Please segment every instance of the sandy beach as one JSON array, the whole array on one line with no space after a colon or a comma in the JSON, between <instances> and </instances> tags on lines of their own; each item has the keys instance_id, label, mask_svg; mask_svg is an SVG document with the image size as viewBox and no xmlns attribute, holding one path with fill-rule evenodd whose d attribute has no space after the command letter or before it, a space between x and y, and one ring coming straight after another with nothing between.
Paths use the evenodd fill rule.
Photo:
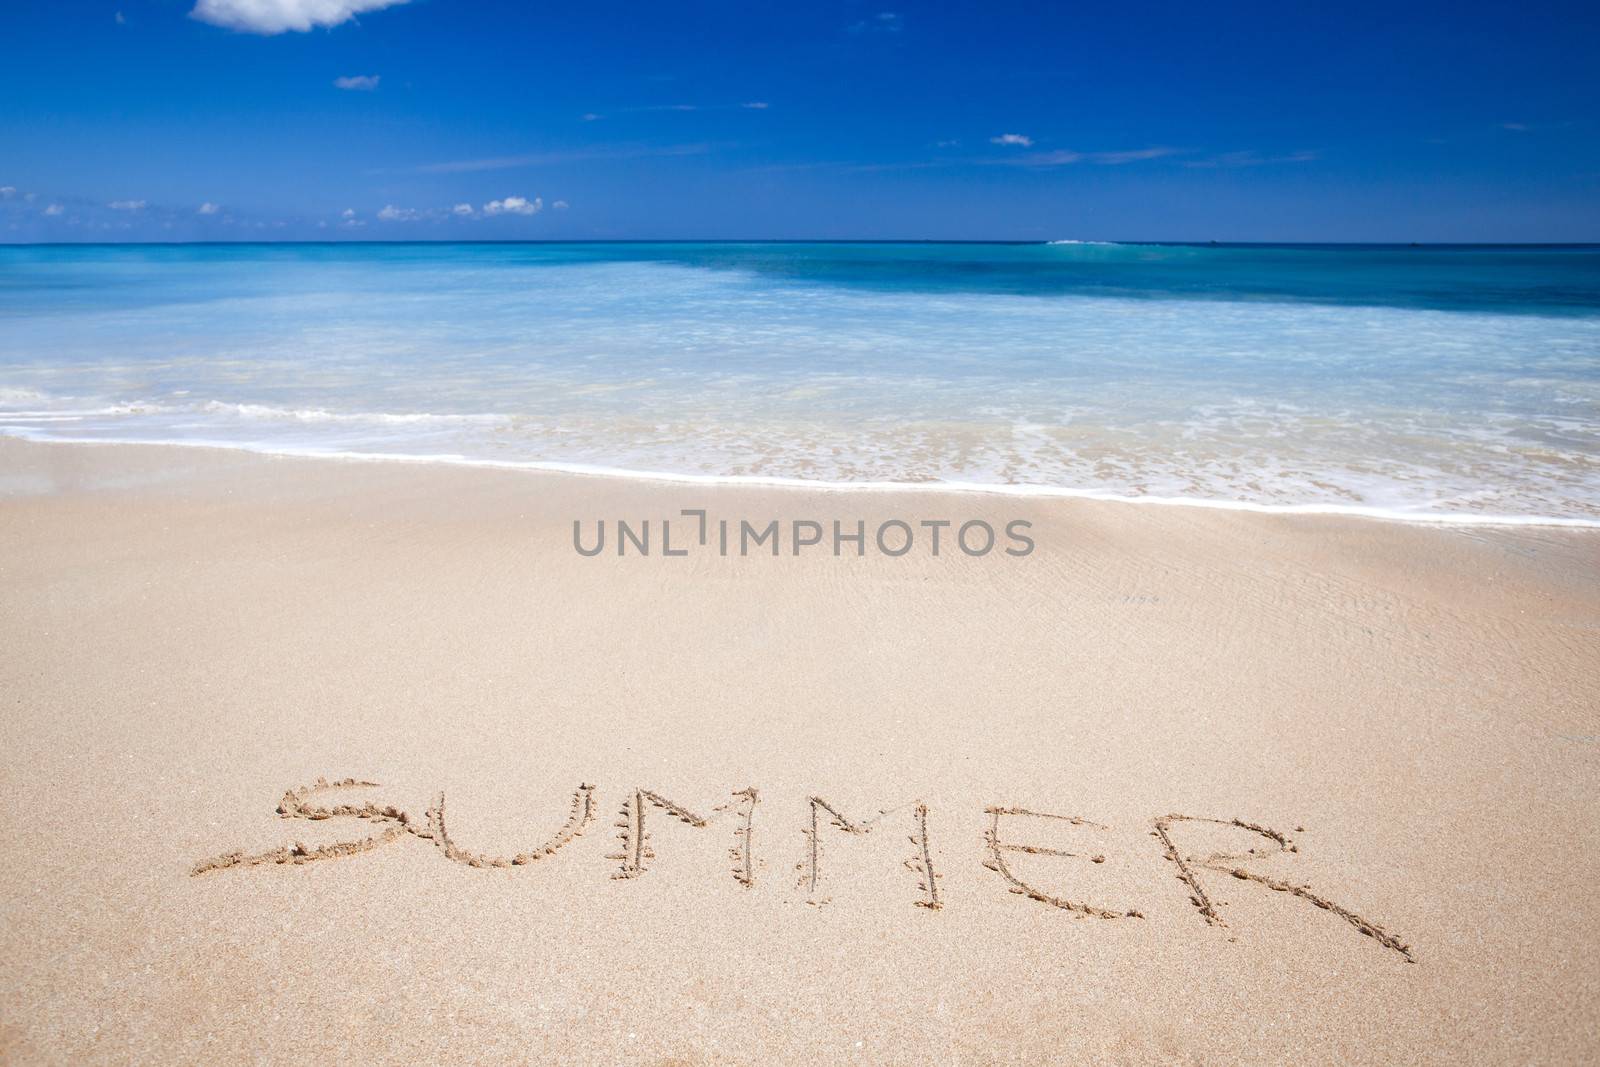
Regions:
<instances>
[{"instance_id":1,"label":"sandy beach","mask_svg":"<svg viewBox=\"0 0 1600 1067\"><path fill-rule=\"evenodd\" d=\"M0 1059L9 1062L308 1062L827 1063L1588 1062L1600 1054L1600 822L1600 530L1422 524L969 494L833 492L700 486L406 464L295 460L205 449L0 442L0 786L10 845L0 876ZM965 552L721 554L696 540L686 556L575 552L572 524L672 518L674 538L691 529L685 509L749 522L1026 521L1031 553Z\"/></svg>"}]
</instances>

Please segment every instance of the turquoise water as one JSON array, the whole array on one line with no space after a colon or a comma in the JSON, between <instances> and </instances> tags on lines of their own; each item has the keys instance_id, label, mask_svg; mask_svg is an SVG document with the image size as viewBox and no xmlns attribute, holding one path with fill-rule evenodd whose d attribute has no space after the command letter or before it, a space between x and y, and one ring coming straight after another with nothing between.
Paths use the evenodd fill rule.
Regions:
<instances>
[{"instance_id":1,"label":"turquoise water","mask_svg":"<svg viewBox=\"0 0 1600 1067\"><path fill-rule=\"evenodd\" d=\"M1548 518L1600 521L1600 247L1187 246L1059 244L511 244L0 247L0 432L45 439L175 441L289 452L418 457L713 478L959 485L1435 518Z\"/></svg>"}]
</instances>

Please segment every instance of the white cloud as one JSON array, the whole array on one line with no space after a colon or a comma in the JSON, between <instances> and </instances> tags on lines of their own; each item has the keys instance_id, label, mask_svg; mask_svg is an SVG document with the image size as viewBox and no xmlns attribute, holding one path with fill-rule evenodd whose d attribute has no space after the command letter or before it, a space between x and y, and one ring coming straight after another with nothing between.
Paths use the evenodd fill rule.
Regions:
<instances>
[{"instance_id":1,"label":"white cloud","mask_svg":"<svg viewBox=\"0 0 1600 1067\"><path fill-rule=\"evenodd\" d=\"M768 103L760 101L745 102L742 106L743 108L753 110L767 110L770 106Z\"/></svg>"},{"instance_id":2,"label":"white cloud","mask_svg":"<svg viewBox=\"0 0 1600 1067\"><path fill-rule=\"evenodd\" d=\"M51 217L61 216L64 212L64 207L60 204L52 203L45 208L44 215Z\"/></svg>"},{"instance_id":3,"label":"white cloud","mask_svg":"<svg viewBox=\"0 0 1600 1067\"><path fill-rule=\"evenodd\" d=\"M598 113L590 112L582 115L581 120L585 122L590 122L597 121L603 118L604 116Z\"/></svg>"},{"instance_id":4,"label":"white cloud","mask_svg":"<svg viewBox=\"0 0 1600 1067\"><path fill-rule=\"evenodd\" d=\"M198 215L208 216L217 214L220 210L219 205L211 202L206 202L201 204L197 210Z\"/></svg>"},{"instance_id":5,"label":"white cloud","mask_svg":"<svg viewBox=\"0 0 1600 1067\"><path fill-rule=\"evenodd\" d=\"M8 199L16 195L17 189L13 186L0 186L0 199Z\"/></svg>"},{"instance_id":6,"label":"white cloud","mask_svg":"<svg viewBox=\"0 0 1600 1067\"><path fill-rule=\"evenodd\" d=\"M192 18L214 25L234 30L265 35L274 35L287 31L306 32L315 27L331 27L347 22L359 14L404 3L408 0L198 0L190 14Z\"/></svg>"},{"instance_id":7,"label":"white cloud","mask_svg":"<svg viewBox=\"0 0 1600 1067\"><path fill-rule=\"evenodd\" d=\"M561 200L556 200L551 205L554 210L567 210L569 206L568 202Z\"/></svg>"},{"instance_id":8,"label":"white cloud","mask_svg":"<svg viewBox=\"0 0 1600 1067\"><path fill-rule=\"evenodd\" d=\"M541 198L536 197L530 201L522 197L512 196L486 203L483 207L484 214L489 215L507 214L532 215L542 210L543 203Z\"/></svg>"},{"instance_id":9,"label":"white cloud","mask_svg":"<svg viewBox=\"0 0 1600 1067\"><path fill-rule=\"evenodd\" d=\"M1031 147L1034 143L1033 139L1026 135L1014 133L1006 133L990 138L990 142L997 145L1024 147Z\"/></svg>"},{"instance_id":10,"label":"white cloud","mask_svg":"<svg viewBox=\"0 0 1600 1067\"><path fill-rule=\"evenodd\" d=\"M355 210L351 208L346 208L341 214L341 218L347 220L354 219L357 214Z\"/></svg>"},{"instance_id":11,"label":"white cloud","mask_svg":"<svg viewBox=\"0 0 1600 1067\"><path fill-rule=\"evenodd\" d=\"M141 211L147 206L147 202L143 200L121 200L108 203L108 207L114 210L122 211L135 212Z\"/></svg>"},{"instance_id":12,"label":"white cloud","mask_svg":"<svg viewBox=\"0 0 1600 1067\"><path fill-rule=\"evenodd\" d=\"M465 203L460 203L453 207L452 212L457 216L466 217L470 217L474 215L474 209L471 204Z\"/></svg>"},{"instance_id":13,"label":"white cloud","mask_svg":"<svg viewBox=\"0 0 1600 1067\"><path fill-rule=\"evenodd\" d=\"M387 205L379 211L377 216L379 220L388 222L397 221L415 221L419 216L417 210L406 208L400 208L393 205Z\"/></svg>"},{"instance_id":14,"label":"white cloud","mask_svg":"<svg viewBox=\"0 0 1600 1067\"><path fill-rule=\"evenodd\" d=\"M377 89L381 79L381 75L356 75L354 76L342 76L335 79L333 83L335 87L342 90L357 91L373 91Z\"/></svg>"}]
</instances>

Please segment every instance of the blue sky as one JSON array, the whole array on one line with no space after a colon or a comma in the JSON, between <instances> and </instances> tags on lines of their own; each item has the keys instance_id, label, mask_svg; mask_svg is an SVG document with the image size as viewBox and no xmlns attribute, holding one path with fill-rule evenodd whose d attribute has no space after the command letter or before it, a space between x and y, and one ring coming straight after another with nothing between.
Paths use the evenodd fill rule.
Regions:
<instances>
[{"instance_id":1,"label":"blue sky","mask_svg":"<svg viewBox=\"0 0 1600 1067\"><path fill-rule=\"evenodd\" d=\"M551 4L486 0L62 0L0 9L0 240L835 238L1508 241L1600 241L1600 4L966 4L852 3Z\"/></svg>"}]
</instances>

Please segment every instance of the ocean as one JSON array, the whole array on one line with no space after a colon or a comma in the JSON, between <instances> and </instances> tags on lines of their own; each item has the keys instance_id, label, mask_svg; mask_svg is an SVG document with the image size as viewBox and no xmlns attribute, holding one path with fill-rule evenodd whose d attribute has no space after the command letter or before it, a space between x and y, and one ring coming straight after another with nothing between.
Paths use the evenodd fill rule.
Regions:
<instances>
[{"instance_id":1,"label":"ocean","mask_svg":"<svg viewBox=\"0 0 1600 1067\"><path fill-rule=\"evenodd\" d=\"M1463 522L1552 520L1600 525L1600 246L1175 245L1060 243L587 243L0 246L0 433L40 440L174 442L288 453L505 465L715 480L964 488Z\"/></svg>"}]
</instances>

